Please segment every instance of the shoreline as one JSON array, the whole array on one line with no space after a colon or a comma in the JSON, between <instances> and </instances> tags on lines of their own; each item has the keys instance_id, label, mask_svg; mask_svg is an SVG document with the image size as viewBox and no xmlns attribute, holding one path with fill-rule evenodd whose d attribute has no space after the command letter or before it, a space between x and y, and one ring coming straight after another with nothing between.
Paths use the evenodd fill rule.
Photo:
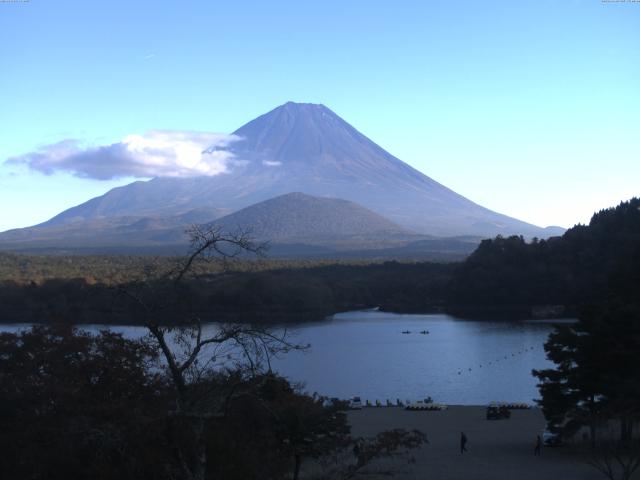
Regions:
<instances>
[{"instance_id":1,"label":"shoreline","mask_svg":"<svg viewBox=\"0 0 640 480\"><path fill-rule=\"evenodd\" d=\"M447 315L459 320L484 322L489 321L511 322L515 323L526 322L575 322L577 317L568 313L574 313L568 310L566 315L559 316L549 315L525 315L510 309L491 309L491 314L487 311L477 315L467 314L441 307L419 310L408 310L400 308L390 309L383 306L359 306L353 309L317 310L294 311L290 312L278 311L267 312L263 311L247 311L223 309L216 311L200 311L194 312L202 319L202 323L222 323L255 324L274 327L283 326L304 325L329 322L333 316L348 313L378 311L385 313L400 315ZM4 311L0 310L0 325L22 324L27 325L35 324L44 325L69 324L78 327L85 325L124 326L144 326L144 322L137 322L133 320L132 313L110 312L99 310L83 312L82 316L92 315L96 320L90 321L83 319L77 322L59 319L46 321L31 319L21 320L25 315L23 311ZM171 326L176 323L161 318L160 325Z\"/></svg>"}]
</instances>

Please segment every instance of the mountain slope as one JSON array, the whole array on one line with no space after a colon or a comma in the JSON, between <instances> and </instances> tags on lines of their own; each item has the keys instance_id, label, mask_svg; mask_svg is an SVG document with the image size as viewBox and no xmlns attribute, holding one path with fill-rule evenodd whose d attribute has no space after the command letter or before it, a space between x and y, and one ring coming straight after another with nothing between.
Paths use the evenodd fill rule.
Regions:
<instances>
[{"instance_id":1,"label":"mountain slope","mask_svg":"<svg viewBox=\"0 0 640 480\"><path fill-rule=\"evenodd\" d=\"M561 233L561 229L544 229L492 211L474 203L416 170L384 150L323 105L293 103L289 102L255 119L233 133L242 139L227 148L236 156L227 173L209 177L183 178L157 178L120 187L63 212L41 225L47 227L122 217L175 217L196 209L215 209L232 212L262 201L294 191L321 197L340 198L355 202L404 227L422 234L441 236L471 235L488 236L518 234L543 237Z\"/></svg>"},{"instance_id":2,"label":"mountain slope","mask_svg":"<svg viewBox=\"0 0 640 480\"><path fill-rule=\"evenodd\" d=\"M134 247L138 252L145 247L155 247L184 245L188 242L184 230L188 225L207 223L222 216L225 212L217 209L193 209L179 215L171 216L100 216L96 218L84 219L75 217L63 223L49 222L37 226L6 231L0 234L0 249L9 250L22 250L26 251L59 249L72 250L101 247Z\"/></svg>"},{"instance_id":3,"label":"mountain slope","mask_svg":"<svg viewBox=\"0 0 640 480\"><path fill-rule=\"evenodd\" d=\"M167 217L107 217L13 230L0 234L0 250L52 253L100 253L182 255L188 250L188 236L184 231L191 225L198 223L208 227L220 228L227 233L245 232L256 241L269 241L269 258L362 259L381 259L386 258L443 261L461 260L471 253L480 241L479 237L464 237L444 238L416 234L353 202L337 199L315 197L299 193L290 193L252 205L211 222L202 222L220 212L205 210L191 211L179 216Z\"/></svg>"},{"instance_id":4,"label":"mountain slope","mask_svg":"<svg viewBox=\"0 0 640 480\"><path fill-rule=\"evenodd\" d=\"M314 243L320 240L332 242L337 239L352 236L379 236L406 235L411 233L383 217L355 203L339 199L319 198L300 193L290 193L248 207L213 222L214 226L219 226L226 231L249 230L252 236L260 239L281 241L286 240L290 241L304 239Z\"/></svg>"}]
</instances>

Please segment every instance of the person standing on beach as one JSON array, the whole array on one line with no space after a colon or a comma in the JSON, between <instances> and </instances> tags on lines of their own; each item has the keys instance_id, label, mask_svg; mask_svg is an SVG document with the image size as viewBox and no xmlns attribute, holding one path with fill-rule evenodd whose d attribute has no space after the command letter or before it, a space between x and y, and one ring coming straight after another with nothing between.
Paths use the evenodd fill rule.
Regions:
<instances>
[{"instance_id":1,"label":"person standing on beach","mask_svg":"<svg viewBox=\"0 0 640 480\"><path fill-rule=\"evenodd\" d=\"M460 453L462 454L467 451L466 445L468 440L464 432L461 432L460 443Z\"/></svg>"},{"instance_id":2,"label":"person standing on beach","mask_svg":"<svg viewBox=\"0 0 640 480\"><path fill-rule=\"evenodd\" d=\"M540 435L537 435L535 448L534 451L534 455L536 456L540 456L541 454L542 439L541 439Z\"/></svg>"}]
</instances>

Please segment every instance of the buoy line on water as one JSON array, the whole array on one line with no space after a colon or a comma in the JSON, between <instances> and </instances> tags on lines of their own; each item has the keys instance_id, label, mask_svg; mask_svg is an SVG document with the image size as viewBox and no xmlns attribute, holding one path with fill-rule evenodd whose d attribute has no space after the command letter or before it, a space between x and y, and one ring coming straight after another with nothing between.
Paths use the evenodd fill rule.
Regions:
<instances>
[{"instance_id":1,"label":"buoy line on water","mask_svg":"<svg viewBox=\"0 0 640 480\"><path fill-rule=\"evenodd\" d=\"M376 398L375 403L371 403L369 399L365 399L365 404L362 406L369 407L392 407L390 406L405 407L414 403L416 403L408 399L404 403L397 398L395 404L388 399L386 401L386 405L384 405ZM507 360L516 357L516 355L521 355L535 350L537 346L527 346L517 352L504 354L501 357L490 361L484 364L484 365L488 366L497 364L503 360ZM504 404L512 406L507 408L530 408L529 404L521 403ZM422 409L441 410L442 405L437 403L427 408L414 408L417 409ZM465 368L457 369L457 375L461 376ZM466 372L473 372L473 367L467 367ZM477 368L483 368L483 364L479 364ZM455 376L451 373L451 377L455 378Z\"/></svg>"},{"instance_id":2,"label":"buoy line on water","mask_svg":"<svg viewBox=\"0 0 640 480\"><path fill-rule=\"evenodd\" d=\"M478 368L481 368L495 365L504 360L509 360L513 358L517 358L517 355L521 355L535 350L537 348L534 346L527 346L522 349L518 351L513 353L509 352L494 360L491 360L487 362L478 364ZM456 370L457 375L461 375L465 372L472 372L474 368L470 367L465 368L461 367Z\"/></svg>"}]
</instances>

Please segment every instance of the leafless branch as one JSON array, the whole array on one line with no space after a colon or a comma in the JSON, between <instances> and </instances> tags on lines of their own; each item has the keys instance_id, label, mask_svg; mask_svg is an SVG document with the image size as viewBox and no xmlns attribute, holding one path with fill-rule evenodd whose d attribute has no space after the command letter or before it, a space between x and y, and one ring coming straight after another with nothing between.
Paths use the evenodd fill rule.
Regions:
<instances>
[{"instance_id":1,"label":"leafless branch","mask_svg":"<svg viewBox=\"0 0 640 480\"><path fill-rule=\"evenodd\" d=\"M239 230L232 233L223 233L221 226L209 226L193 225L185 232L190 236L191 246L190 253L176 270L174 281L178 284L190 272L195 262L199 259L206 261L217 260L224 263L244 253L253 254L258 257L264 256L268 247L268 243L254 243L249 229Z\"/></svg>"},{"instance_id":2,"label":"leafless branch","mask_svg":"<svg viewBox=\"0 0 640 480\"><path fill-rule=\"evenodd\" d=\"M593 452L592 457L587 463L601 473L610 480L629 480L640 466L640 444L636 441L629 444L616 443L614 444L602 444Z\"/></svg>"},{"instance_id":3,"label":"leafless branch","mask_svg":"<svg viewBox=\"0 0 640 480\"><path fill-rule=\"evenodd\" d=\"M140 291L136 293L130 288L118 287L118 291L143 309L143 322L151 336L160 348L176 392L176 405L174 415L187 425L193 438L192 452L185 456L181 444L177 446L183 478L204 480L206 466L206 454L204 434L204 421L224 413L232 397L238 395L240 387L232 388L230 393L219 390L214 383L201 381L218 367L225 367L219 356L219 349L228 346L237 350L228 350L228 355L239 352L242 360L238 367L248 366L253 376L259 371L263 358L271 370L271 356L297 349L307 348L290 342L286 339L286 330L279 334L255 326L234 324L218 324L205 331L201 319L196 316L185 319L176 319L169 325L163 325L157 313L180 298L181 291L178 287L194 269L197 261L221 261L226 271L226 262L246 252L261 257L267 248L267 244L255 244L246 230L228 234L223 233L220 227L193 226L188 231L191 241L191 249L189 255L164 277L164 284L173 285L174 295L167 295L163 304L146 301L141 293L151 285L147 280L139 283ZM213 354L208 356L205 362L198 361L209 345L214 347ZM158 303L158 295L152 295L153 300ZM195 460L186 461L187 457Z\"/></svg>"}]
</instances>

